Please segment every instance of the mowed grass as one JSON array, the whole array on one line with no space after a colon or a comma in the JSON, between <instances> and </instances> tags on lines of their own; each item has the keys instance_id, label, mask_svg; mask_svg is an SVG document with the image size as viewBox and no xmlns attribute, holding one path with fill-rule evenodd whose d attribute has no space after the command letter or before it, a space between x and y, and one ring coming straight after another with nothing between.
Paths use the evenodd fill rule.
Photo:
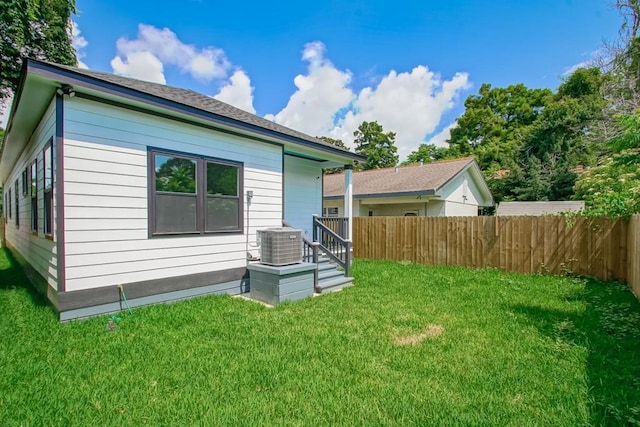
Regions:
<instances>
[{"instance_id":1,"label":"mowed grass","mask_svg":"<svg viewBox=\"0 0 640 427\"><path fill-rule=\"evenodd\" d=\"M473 270L357 260L353 267L356 286L341 292L269 309L255 303L225 296L213 296L176 303L135 309L132 315L122 313L119 331L105 332L108 316L59 325L53 311L26 283L26 279L6 251L0 257L0 425L333 425L542 425L555 426L640 424L640 304L623 284L559 277L508 274L495 270Z\"/></svg>"}]
</instances>

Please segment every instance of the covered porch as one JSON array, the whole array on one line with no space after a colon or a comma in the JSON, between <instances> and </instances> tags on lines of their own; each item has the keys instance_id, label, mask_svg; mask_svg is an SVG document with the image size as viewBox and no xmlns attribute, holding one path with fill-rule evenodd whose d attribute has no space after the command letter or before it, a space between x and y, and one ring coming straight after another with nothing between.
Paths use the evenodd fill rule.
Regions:
<instances>
[{"instance_id":1,"label":"covered porch","mask_svg":"<svg viewBox=\"0 0 640 427\"><path fill-rule=\"evenodd\" d=\"M287 197L285 192L285 218L282 225L303 230L303 261L316 264L318 269L314 272L314 288L317 293L339 290L351 285L352 279L350 275L352 256L352 220L353 216L352 201L352 165L345 165L345 193L344 202L348 216L340 218L333 218L323 217L318 214L322 211L321 203L314 208L318 209L306 218L298 213L302 209L310 210L311 204L304 205L300 198ZM296 181L296 186L301 186L301 181ZM302 198L310 195L299 193ZM298 221L289 221L288 217ZM286 209L288 202L290 207Z\"/></svg>"},{"instance_id":2,"label":"covered porch","mask_svg":"<svg viewBox=\"0 0 640 427\"><path fill-rule=\"evenodd\" d=\"M310 147L306 148L299 146L284 147L283 166L283 225L302 230L304 240L303 253L304 260L318 265L314 280L314 286L317 293L340 289L350 284L352 280L350 276L352 237L350 224L353 217L353 164L365 159L361 156L332 146L322 152ZM328 223L322 217L322 203L325 169L337 167L344 168L344 193L345 219L337 230L335 221Z\"/></svg>"}]
</instances>

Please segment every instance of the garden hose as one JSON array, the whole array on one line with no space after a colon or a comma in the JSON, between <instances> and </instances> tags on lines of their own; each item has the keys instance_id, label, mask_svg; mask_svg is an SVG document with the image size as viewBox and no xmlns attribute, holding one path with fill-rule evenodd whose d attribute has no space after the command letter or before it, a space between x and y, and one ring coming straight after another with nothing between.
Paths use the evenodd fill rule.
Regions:
<instances>
[{"instance_id":1,"label":"garden hose","mask_svg":"<svg viewBox=\"0 0 640 427\"><path fill-rule=\"evenodd\" d=\"M122 298L128 310L129 314L132 314L132 311L129 305L125 294L124 289L122 285L118 285L120 292Z\"/></svg>"}]
</instances>

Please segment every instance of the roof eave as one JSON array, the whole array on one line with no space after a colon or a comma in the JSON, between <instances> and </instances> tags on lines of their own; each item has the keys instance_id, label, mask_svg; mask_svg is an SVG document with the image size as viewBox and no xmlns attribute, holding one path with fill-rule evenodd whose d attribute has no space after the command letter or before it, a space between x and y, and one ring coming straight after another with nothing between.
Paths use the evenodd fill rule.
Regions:
<instances>
[{"instance_id":1,"label":"roof eave","mask_svg":"<svg viewBox=\"0 0 640 427\"><path fill-rule=\"evenodd\" d=\"M77 86L126 99L130 101L139 102L176 113L184 114L197 119L206 120L222 127L229 127L238 130L312 149L344 158L346 162L365 161L365 157L333 146L323 145L238 120L213 113L137 90L125 87L66 69L60 68L50 64L30 59L25 61L27 65L26 73L30 73L76 87Z\"/></svg>"},{"instance_id":2,"label":"roof eave","mask_svg":"<svg viewBox=\"0 0 640 427\"><path fill-rule=\"evenodd\" d=\"M444 187L452 181L461 174L470 168L474 168L476 174L478 174L478 180L482 188L480 190L483 192L490 204L483 204L482 206L486 207L493 206L495 203L493 196L489 187L484 177L477 161L474 157L459 170L459 171L453 175L436 189L436 193L441 194Z\"/></svg>"},{"instance_id":3,"label":"roof eave","mask_svg":"<svg viewBox=\"0 0 640 427\"><path fill-rule=\"evenodd\" d=\"M4 181L8 177L9 169L5 170L4 169L9 167L4 164L8 143L14 128L14 122L15 116L23 96L23 92L27 84L29 74L28 73L29 59L25 58L23 61L21 68L20 77L16 91L13 95L12 104L8 117L8 120L6 125L1 147L0 148L0 187Z\"/></svg>"},{"instance_id":4,"label":"roof eave","mask_svg":"<svg viewBox=\"0 0 640 427\"><path fill-rule=\"evenodd\" d=\"M430 189L428 190L400 192L377 193L365 194L353 194L353 199L387 198L403 197L424 196L432 196L436 194L434 189ZM344 194L341 195L323 196L323 200L339 200L344 198Z\"/></svg>"}]
</instances>

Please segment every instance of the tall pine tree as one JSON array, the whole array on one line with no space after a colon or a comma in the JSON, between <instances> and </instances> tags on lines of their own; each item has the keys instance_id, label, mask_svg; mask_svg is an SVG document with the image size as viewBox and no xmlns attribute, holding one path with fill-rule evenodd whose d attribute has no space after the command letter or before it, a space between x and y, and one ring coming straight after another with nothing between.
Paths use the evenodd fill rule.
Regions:
<instances>
[{"instance_id":1,"label":"tall pine tree","mask_svg":"<svg viewBox=\"0 0 640 427\"><path fill-rule=\"evenodd\" d=\"M395 144L395 132L389 132L385 133L383 127L375 121L371 122L364 121L354 133L356 147L355 152L367 157L366 163L357 165L359 170L365 170L392 167L398 163L399 158Z\"/></svg>"}]
</instances>

